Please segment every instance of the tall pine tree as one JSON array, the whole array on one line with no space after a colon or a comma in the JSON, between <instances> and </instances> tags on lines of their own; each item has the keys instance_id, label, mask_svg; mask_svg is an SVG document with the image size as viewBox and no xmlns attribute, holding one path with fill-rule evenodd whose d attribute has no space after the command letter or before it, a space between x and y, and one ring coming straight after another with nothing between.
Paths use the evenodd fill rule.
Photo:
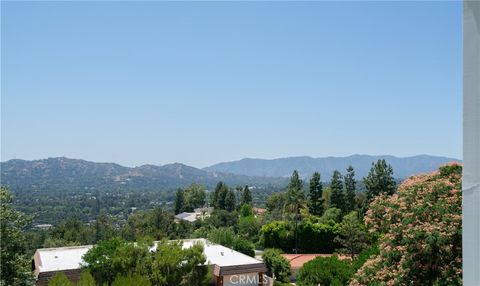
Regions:
<instances>
[{"instance_id":1,"label":"tall pine tree","mask_svg":"<svg viewBox=\"0 0 480 286\"><path fill-rule=\"evenodd\" d=\"M286 199L284 208L286 213L290 214L290 217L293 218L294 223L295 227L295 252L298 253L298 223L301 218L300 213L301 208L305 207L305 197L303 187L303 183L299 176L298 171L294 170L289 183L286 194Z\"/></svg>"},{"instance_id":2,"label":"tall pine tree","mask_svg":"<svg viewBox=\"0 0 480 286\"><path fill-rule=\"evenodd\" d=\"M241 205L247 204L248 205L252 205L252 194L248 186L249 185L246 185L243 190L241 201Z\"/></svg>"},{"instance_id":3,"label":"tall pine tree","mask_svg":"<svg viewBox=\"0 0 480 286\"><path fill-rule=\"evenodd\" d=\"M348 213L354 210L355 210L356 185L355 174L355 172L352 166L348 166L347 170L347 174L344 177L345 188L346 204L346 212Z\"/></svg>"},{"instance_id":4,"label":"tall pine tree","mask_svg":"<svg viewBox=\"0 0 480 286\"><path fill-rule=\"evenodd\" d=\"M344 214L346 210L346 208L345 195L343 189L342 174L337 170L336 169L332 175L332 177L330 187L331 188L330 207L334 207L340 209Z\"/></svg>"},{"instance_id":5,"label":"tall pine tree","mask_svg":"<svg viewBox=\"0 0 480 286\"><path fill-rule=\"evenodd\" d=\"M217 183L214 193L213 192L212 203L213 207L219 209L225 209L225 202L226 196L228 192L228 187L222 182L218 182L220 183Z\"/></svg>"},{"instance_id":6,"label":"tall pine tree","mask_svg":"<svg viewBox=\"0 0 480 286\"><path fill-rule=\"evenodd\" d=\"M225 210L230 211L230 212L234 210L235 210L236 204L236 199L235 192L232 190L228 190L225 196Z\"/></svg>"},{"instance_id":7,"label":"tall pine tree","mask_svg":"<svg viewBox=\"0 0 480 286\"><path fill-rule=\"evenodd\" d=\"M320 179L321 178L320 173L316 172L315 172L310 180L309 185L309 210L311 214L315 215L320 216L323 214L324 208L324 199L322 198L323 194L323 187L321 182Z\"/></svg>"},{"instance_id":8,"label":"tall pine tree","mask_svg":"<svg viewBox=\"0 0 480 286\"><path fill-rule=\"evenodd\" d=\"M175 214L178 214L183 212L186 204L185 195L184 191L182 189L178 189L176 193L176 195L174 203L174 210Z\"/></svg>"},{"instance_id":9,"label":"tall pine tree","mask_svg":"<svg viewBox=\"0 0 480 286\"><path fill-rule=\"evenodd\" d=\"M389 195L393 195L396 189L396 184L395 180L393 176L393 169L391 165L387 164L385 160L381 159L376 162L377 163L372 163L372 167L367 176L363 179L366 189L366 202L367 204L373 200L377 196L382 193Z\"/></svg>"}]
</instances>

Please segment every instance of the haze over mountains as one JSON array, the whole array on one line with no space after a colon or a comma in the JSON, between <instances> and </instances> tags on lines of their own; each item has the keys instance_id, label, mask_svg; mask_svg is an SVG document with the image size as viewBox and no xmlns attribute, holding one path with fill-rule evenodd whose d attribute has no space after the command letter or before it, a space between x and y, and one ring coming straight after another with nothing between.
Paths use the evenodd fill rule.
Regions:
<instances>
[{"instance_id":1,"label":"haze over mountains","mask_svg":"<svg viewBox=\"0 0 480 286\"><path fill-rule=\"evenodd\" d=\"M169 164L161 166L147 165L131 168L112 163L99 163L77 159L60 157L29 161L16 159L1 163L1 183L14 191L43 190L63 190L67 191L90 190L164 190L187 186L193 183L197 183L212 187L219 181L223 181L230 185L243 184L284 184L287 180L283 178L257 178L253 176L248 176L205 171L179 163Z\"/></svg>"},{"instance_id":2,"label":"haze over mountains","mask_svg":"<svg viewBox=\"0 0 480 286\"><path fill-rule=\"evenodd\" d=\"M436 170L438 166L448 162L460 160L451 158L423 155L404 158L389 156L354 155L346 157L328 157L324 158L296 157L283 158L270 160L258 159L243 159L238 161L221 163L202 169L196 168L179 163L169 164L161 166L147 165L131 168L112 163L99 163L76 159L72 159L61 157L30 161L15 159L1 163L1 184L9 186L13 191L71 190L164 190L187 186L194 182L212 187L219 181L223 181L230 185L244 184L255 185L285 185L294 168L298 170L302 177L308 177L315 171L321 171L323 181L328 181L333 171L337 169L343 172L349 164L355 168L357 181L368 173L372 162L382 158L393 166L395 178L404 179L410 175Z\"/></svg>"},{"instance_id":3,"label":"haze over mountains","mask_svg":"<svg viewBox=\"0 0 480 286\"><path fill-rule=\"evenodd\" d=\"M371 167L372 162L376 162L379 159L385 159L394 168L394 175L396 178L403 179L415 174L436 170L439 166L448 162L457 161L462 161L457 159L437 156L423 155L402 158L388 155L379 156L363 155L352 155L345 157L332 157L314 158L306 156L300 157L293 157L274 159L250 159L248 158L237 161L221 163L213 165L203 169L212 172L222 172L252 176L281 177L287 177L291 175L293 169L297 169L302 177L309 177L314 171L319 171L322 176L322 180L329 180L334 170L338 170L343 173L350 164L354 167L357 179L366 176Z\"/></svg>"}]
</instances>

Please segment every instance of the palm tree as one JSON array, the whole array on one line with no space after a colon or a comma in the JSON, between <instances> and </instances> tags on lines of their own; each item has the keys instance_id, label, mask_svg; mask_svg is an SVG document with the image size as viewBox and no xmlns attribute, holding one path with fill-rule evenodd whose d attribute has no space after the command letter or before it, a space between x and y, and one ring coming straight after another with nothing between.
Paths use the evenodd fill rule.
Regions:
<instances>
[{"instance_id":1,"label":"palm tree","mask_svg":"<svg viewBox=\"0 0 480 286\"><path fill-rule=\"evenodd\" d=\"M298 171L294 170L289 184L287 190L286 195L286 199L284 207L284 216L290 214L295 226L295 253L298 253L298 234L297 230L298 222L301 218L300 210L306 207L306 203L302 180L299 178Z\"/></svg>"}]
</instances>

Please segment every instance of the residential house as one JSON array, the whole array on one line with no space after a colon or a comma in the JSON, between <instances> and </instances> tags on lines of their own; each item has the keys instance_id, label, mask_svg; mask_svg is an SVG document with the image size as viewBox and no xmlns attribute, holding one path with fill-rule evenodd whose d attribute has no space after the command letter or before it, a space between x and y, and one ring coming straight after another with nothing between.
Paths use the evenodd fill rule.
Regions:
<instances>
[{"instance_id":1,"label":"residential house","mask_svg":"<svg viewBox=\"0 0 480 286\"><path fill-rule=\"evenodd\" d=\"M250 286L265 285L263 282L269 280L264 274L268 271L263 262L251 257L226 247L211 242L205 239L190 239L186 240L182 240L182 247L188 248L199 242L204 246L204 253L206 257L206 265L210 266L214 275L212 283L218 286ZM35 273L37 286L43 286L48 285L48 281L58 272L63 272L74 283L78 282L83 261L82 257L92 246L81 246L39 249L35 253L32 263L32 267ZM151 252L156 250L156 244L151 248Z\"/></svg>"}]
</instances>

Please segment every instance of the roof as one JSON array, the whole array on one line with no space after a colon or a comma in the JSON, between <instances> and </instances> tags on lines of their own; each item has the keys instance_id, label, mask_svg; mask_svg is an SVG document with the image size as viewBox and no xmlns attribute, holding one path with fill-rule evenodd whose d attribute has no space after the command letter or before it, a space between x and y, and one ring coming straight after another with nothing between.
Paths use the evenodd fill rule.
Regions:
<instances>
[{"instance_id":1,"label":"roof","mask_svg":"<svg viewBox=\"0 0 480 286\"><path fill-rule=\"evenodd\" d=\"M335 254L280 254L289 261L292 269L295 270L299 269L306 263L318 257L329 257ZM339 256L339 259L345 259L349 257L343 256Z\"/></svg>"},{"instance_id":2,"label":"roof","mask_svg":"<svg viewBox=\"0 0 480 286\"><path fill-rule=\"evenodd\" d=\"M266 212L266 209L262 208L254 207L253 208L254 213L258 214L262 214Z\"/></svg>"},{"instance_id":3,"label":"roof","mask_svg":"<svg viewBox=\"0 0 480 286\"><path fill-rule=\"evenodd\" d=\"M80 246L53 248L37 249L34 257L38 266L38 273L54 271L61 271L79 269L82 265L84 263L82 257L86 252L94 246L88 245L86 246ZM227 267L231 266L236 269L246 269L251 266L256 269L259 268L265 268L262 262L254 258L221 245L215 244L205 239L187 239L185 240L179 240L182 244L182 248L188 248L197 243L201 243L204 248L204 253L206 257L206 264L211 265L215 265L219 267ZM156 250L156 244L151 248L151 252ZM242 268L238 268L238 266L246 266Z\"/></svg>"},{"instance_id":4,"label":"roof","mask_svg":"<svg viewBox=\"0 0 480 286\"><path fill-rule=\"evenodd\" d=\"M201 243L204 247L204 253L207 260L207 264L214 264L222 267L223 266L244 265L257 264L262 262L254 258L221 245L213 243L205 239L187 239L185 240L181 240L183 243L183 248L188 248L192 246L196 243Z\"/></svg>"},{"instance_id":5,"label":"roof","mask_svg":"<svg viewBox=\"0 0 480 286\"><path fill-rule=\"evenodd\" d=\"M195 222L197 219L197 213L184 212L176 215L175 216L176 219L184 220L190 222Z\"/></svg>"},{"instance_id":6,"label":"roof","mask_svg":"<svg viewBox=\"0 0 480 286\"><path fill-rule=\"evenodd\" d=\"M88 245L86 246L77 246L67 247L53 248L37 249L35 254L39 259L38 264L39 268L39 272L45 272L66 270L79 269L81 266L82 261L83 263L82 256L93 246Z\"/></svg>"}]
</instances>

